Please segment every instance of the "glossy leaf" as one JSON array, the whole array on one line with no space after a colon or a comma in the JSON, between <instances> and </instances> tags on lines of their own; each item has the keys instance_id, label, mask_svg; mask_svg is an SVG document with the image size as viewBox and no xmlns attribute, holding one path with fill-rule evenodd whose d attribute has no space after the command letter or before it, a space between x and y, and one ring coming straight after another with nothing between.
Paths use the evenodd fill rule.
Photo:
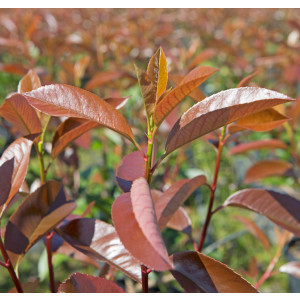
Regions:
<instances>
[{"instance_id":1,"label":"glossy leaf","mask_svg":"<svg viewBox=\"0 0 300 300\"><path fill-rule=\"evenodd\" d=\"M233 216L242 223L257 239L259 239L265 248L265 249L269 250L270 249L270 245L268 240L266 236L262 230L257 226L255 222L250 219L240 215Z\"/></svg>"},{"instance_id":2,"label":"glossy leaf","mask_svg":"<svg viewBox=\"0 0 300 300\"><path fill-rule=\"evenodd\" d=\"M247 281L224 264L199 252L189 251L184 252L176 253L171 256L174 265L174 269L170 271L175 278L184 289L186 291L192 293L257 293L258 291Z\"/></svg>"},{"instance_id":3,"label":"glossy leaf","mask_svg":"<svg viewBox=\"0 0 300 300\"><path fill-rule=\"evenodd\" d=\"M244 182L248 183L260 180L270 176L276 176L293 175L293 168L291 164L287 162L283 161L275 160L264 160L256 163L250 167L247 171L245 175Z\"/></svg>"},{"instance_id":4,"label":"glossy leaf","mask_svg":"<svg viewBox=\"0 0 300 300\"><path fill-rule=\"evenodd\" d=\"M20 80L18 87L18 93L24 93L29 92L38 88L41 87L41 84L39 76L37 75L35 71L31 70L29 70L27 74Z\"/></svg>"},{"instance_id":5,"label":"glossy leaf","mask_svg":"<svg viewBox=\"0 0 300 300\"><path fill-rule=\"evenodd\" d=\"M24 182L27 171L29 161L30 157L31 149L33 142L30 137L21 137L12 143L3 153L0 160L0 184L1 188L0 197L0 218L4 211L10 202L17 193Z\"/></svg>"},{"instance_id":6,"label":"glossy leaf","mask_svg":"<svg viewBox=\"0 0 300 300\"><path fill-rule=\"evenodd\" d=\"M112 213L112 219L119 237L121 241L124 245L127 250L137 259L143 264L155 270L162 271L170 269L171 267L168 257L165 257L167 251L163 249L163 253L159 253L157 249L152 246L153 242L149 241L144 234L134 214L132 205L131 200L130 193L126 193L119 196L114 202L112 206L111 215ZM148 213L154 215L153 210L150 206ZM156 237L161 233L157 233L157 228L154 233ZM160 244L160 248L164 245Z\"/></svg>"},{"instance_id":7,"label":"glossy leaf","mask_svg":"<svg viewBox=\"0 0 300 300\"><path fill-rule=\"evenodd\" d=\"M281 125L289 119L285 116L276 111L275 109L270 108L247 116L237 121L236 126L240 127L244 129L248 129L259 132L262 132L271 130Z\"/></svg>"},{"instance_id":8,"label":"glossy leaf","mask_svg":"<svg viewBox=\"0 0 300 300\"><path fill-rule=\"evenodd\" d=\"M166 144L166 152L167 154L188 143L212 131L246 116L285 102L294 101L290 98L277 92L261 88L245 87L247 88L240 88L223 91L213 95L196 104L187 111L182 116L173 127L168 137Z\"/></svg>"},{"instance_id":9,"label":"glossy leaf","mask_svg":"<svg viewBox=\"0 0 300 300\"><path fill-rule=\"evenodd\" d=\"M232 195L225 201L224 206L235 206L248 209L254 211L263 215L269 219L276 224L300 237L300 201L286 194L281 193L270 190L260 189L247 189L237 192Z\"/></svg>"},{"instance_id":10,"label":"glossy leaf","mask_svg":"<svg viewBox=\"0 0 300 300\"><path fill-rule=\"evenodd\" d=\"M298 261L291 261L293 262L289 262L281 266L279 270L281 272L286 273L295 277L299 279L300 279L300 262Z\"/></svg>"},{"instance_id":11,"label":"glossy leaf","mask_svg":"<svg viewBox=\"0 0 300 300\"><path fill-rule=\"evenodd\" d=\"M23 94L30 104L37 109L47 114L55 116L82 118L99 123L99 124L109 128L121 134L130 140L134 139L132 131L129 125L123 116L114 108L96 95L82 89L62 84L54 84L45 86L31 92Z\"/></svg>"},{"instance_id":12,"label":"glossy leaf","mask_svg":"<svg viewBox=\"0 0 300 300\"><path fill-rule=\"evenodd\" d=\"M151 58L149 62L147 70L147 74L154 87L154 95L155 103L157 102L160 97L164 92L166 90L168 79L167 61L164 53L161 47L157 50L157 51Z\"/></svg>"},{"instance_id":13,"label":"glossy leaf","mask_svg":"<svg viewBox=\"0 0 300 300\"><path fill-rule=\"evenodd\" d=\"M205 94L202 92L200 88L195 88L195 89L191 91L188 95L190 97L195 101L197 102L201 101L206 98ZM169 77L173 83L177 86L179 85L182 80L183 80L184 76L180 75L169 75Z\"/></svg>"},{"instance_id":14,"label":"glossy leaf","mask_svg":"<svg viewBox=\"0 0 300 300\"><path fill-rule=\"evenodd\" d=\"M209 77L218 70L211 67L204 66L200 66L191 71L189 74L184 77L180 84L164 97L156 106L154 112L154 121L156 125L159 125L164 119L172 110L175 107L189 94Z\"/></svg>"},{"instance_id":15,"label":"glossy leaf","mask_svg":"<svg viewBox=\"0 0 300 300\"><path fill-rule=\"evenodd\" d=\"M58 181L51 180L37 189L35 192L26 197L9 219L6 229L5 236L5 245L13 265L18 265L26 252L44 235L58 224L75 209L76 205L73 201L67 199L62 186Z\"/></svg>"},{"instance_id":16,"label":"glossy leaf","mask_svg":"<svg viewBox=\"0 0 300 300\"><path fill-rule=\"evenodd\" d=\"M116 268L135 280L140 282L141 280L140 264L135 258L130 255L121 242L113 226L102 221L89 218L79 218L71 221L67 224L56 229L57 233L64 238L64 240L77 250L96 260L104 261Z\"/></svg>"},{"instance_id":17,"label":"glossy leaf","mask_svg":"<svg viewBox=\"0 0 300 300\"><path fill-rule=\"evenodd\" d=\"M99 277L92 276L86 274L76 273L71 275L68 279L59 286L58 291L60 293L124 293L123 289L113 282L109 280Z\"/></svg>"},{"instance_id":18,"label":"glossy leaf","mask_svg":"<svg viewBox=\"0 0 300 300\"><path fill-rule=\"evenodd\" d=\"M32 134L41 132L41 124L36 112L27 102L23 96L19 94L14 94L6 99L0 108L0 115L8 121L20 132L24 135Z\"/></svg>"},{"instance_id":19,"label":"glossy leaf","mask_svg":"<svg viewBox=\"0 0 300 300\"><path fill-rule=\"evenodd\" d=\"M203 174L192 179L183 179L175 183L166 191L162 195L155 204L155 208L160 229L163 229L173 216L178 209L191 194L200 186L206 183L206 178Z\"/></svg>"},{"instance_id":20,"label":"glossy leaf","mask_svg":"<svg viewBox=\"0 0 300 300\"><path fill-rule=\"evenodd\" d=\"M287 149L287 146L283 141L274 139L270 139L268 140L261 140L244 143L239 144L230 149L229 153L227 154L231 155L244 153L252 150L269 149Z\"/></svg>"}]
</instances>

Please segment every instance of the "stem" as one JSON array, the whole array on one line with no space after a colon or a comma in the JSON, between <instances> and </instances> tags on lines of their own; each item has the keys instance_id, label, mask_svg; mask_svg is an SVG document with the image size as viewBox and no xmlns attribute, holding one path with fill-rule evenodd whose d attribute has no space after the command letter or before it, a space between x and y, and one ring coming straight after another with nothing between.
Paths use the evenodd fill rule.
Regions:
<instances>
[{"instance_id":1,"label":"stem","mask_svg":"<svg viewBox=\"0 0 300 300\"><path fill-rule=\"evenodd\" d=\"M148 274L149 274L146 266L142 265L141 267L142 281L142 292L144 293L148 293Z\"/></svg>"},{"instance_id":2,"label":"stem","mask_svg":"<svg viewBox=\"0 0 300 300\"><path fill-rule=\"evenodd\" d=\"M7 253L2 241L2 239L0 236L0 248L3 258L5 261L6 262L4 266L2 263L0 264L8 270L16 288L19 293L23 293L23 290L19 280L18 277L17 277L12 264Z\"/></svg>"},{"instance_id":3,"label":"stem","mask_svg":"<svg viewBox=\"0 0 300 300\"><path fill-rule=\"evenodd\" d=\"M202 232L198 248L199 253L202 250L207 232L208 227L211 219L213 206L214 203L215 193L217 186L217 182L220 164L222 151L225 143L225 137L226 127L224 126L219 137L219 143L216 161L214 175L213 182L211 186L211 188L209 204L207 213L206 218Z\"/></svg>"},{"instance_id":4,"label":"stem","mask_svg":"<svg viewBox=\"0 0 300 300\"><path fill-rule=\"evenodd\" d=\"M51 243L53 235L53 231L46 235L46 241L47 255L49 271L50 290L52 293L56 293L55 286L54 273L52 261L52 247Z\"/></svg>"}]
</instances>

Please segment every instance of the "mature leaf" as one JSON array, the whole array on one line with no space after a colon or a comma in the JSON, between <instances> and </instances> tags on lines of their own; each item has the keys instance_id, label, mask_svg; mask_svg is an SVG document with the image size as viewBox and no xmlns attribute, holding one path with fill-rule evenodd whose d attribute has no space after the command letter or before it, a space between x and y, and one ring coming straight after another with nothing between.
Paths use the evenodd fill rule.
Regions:
<instances>
[{"instance_id":1,"label":"mature leaf","mask_svg":"<svg viewBox=\"0 0 300 300\"><path fill-rule=\"evenodd\" d=\"M160 241L159 244L159 249L154 248L152 239L148 240L143 231L149 230L146 228L142 228L145 230L142 230L133 211L133 207L130 195L130 193L126 193L119 196L114 202L112 206L112 219L119 237L127 250L137 259L143 264L155 270L162 271L171 269L171 264L166 256L166 250L160 248L164 248L163 242L156 236L160 236L160 234L157 226L154 233L156 237L155 239ZM150 208L146 213L151 215L154 220L154 208ZM151 224L150 228L156 227Z\"/></svg>"},{"instance_id":2,"label":"mature leaf","mask_svg":"<svg viewBox=\"0 0 300 300\"><path fill-rule=\"evenodd\" d=\"M254 211L263 215L269 219L276 224L300 237L300 202L296 199L286 194L281 193L269 190L259 189L246 189L238 192L232 195L225 201L224 206L235 206L245 208Z\"/></svg>"},{"instance_id":3,"label":"mature leaf","mask_svg":"<svg viewBox=\"0 0 300 300\"><path fill-rule=\"evenodd\" d=\"M118 286L118 285L111 281L106 279L85 274L78 273L74 273L64 282L59 286L58 291L60 293L124 293L124 290Z\"/></svg>"},{"instance_id":4,"label":"mature leaf","mask_svg":"<svg viewBox=\"0 0 300 300\"><path fill-rule=\"evenodd\" d=\"M172 110L175 107L189 94L209 77L218 70L211 67L204 66L200 66L191 71L189 74L184 77L180 84L164 97L156 106L154 112L154 121L156 125L159 125L164 119Z\"/></svg>"},{"instance_id":5,"label":"mature leaf","mask_svg":"<svg viewBox=\"0 0 300 300\"><path fill-rule=\"evenodd\" d=\"M269 108L269 109L264 110L247 116L237 121L236 126L240 127L244 129L248 129L259 132L262 132L271 130L281 125L289 119L285 116L281 114L274 109L273 108Z\"/></svg>"},{"instance_id":6,"label":"mature leaf","mask_svg":"<svg viewBox=\"0 0 300 300\"><path fill-rule=\"evenodd\" d=\"M19 138L10 145L3 153L0 160L0 184L1 188L0 197L0 218L4 211L10 202L19 190L23 183L26 175L29 161L30 157L31 149L33 142L31 138L36 136L28 136L28 138L24 137Z\"/></svg>"},{"instance_id":7,"label":"mature leaf","mask_svg":"<svg viewBox=\"0 0 300 300\"><path fill-rule=\"evenodd\" d=\"M281 272L286 273L295 277L299 279L300 279L300 262L298 261L291 261L293 262L289 262L281 266L279 270Z\"/></svg>"},{"instance_id":8,"label":"mature leaf","mask_svg":"<svg viewBox=\"0 0 300 300\"><path fill-rule=\"evenodd\" d=\"M24 135L32 134L41 132L41 124L36 112L27 102L23 96L19 94L14 94L6 99L0 108L0 115L8 121L20 132Z\"/></svg>"},{"instance_id":9,"label":"mature leaf","mask_svg":"<svg viewBox=\"0 0 300 300\"><path fill-rule=\"evenodd\" d=\"M273 106L293 100L287 96L274 91L261 88L245 87L247 88L240 88L227 90L213 95L196 104L187 111L182 116L173 127L168 137L166 145L166 154L170 153L180 147L216 129L251 114L255 113Z\"/></svg>"},{"instance_id":10,"label":"mature leaf","mask_svg":"<svg viewBox=\"0 0 300 300\"><path fill-rule=\"evenodd\" d=\"M252 150L269 149L276 149L278 148L283 149L287 149L287 146L283 141L274 139L271 139L267 140L261 140L244 143L239 144L230 149L229 153L227 154L231 155L244 153Z\"/></svg>"},{"instance_id":11,"label":"mature leaf","mask_svg":"<svg viewBox=\"0 0 300 300\"><path fill-rule=\"evenodd\" d=\"M124 247L117 235L115 228L111 225L101 221L89 218L81 218L73 220L66 224L56 229L57 233L64 238L64 240L77 250L96 260L104 261L116 268L120 270L127 275L140 283L141 279L140 264L134 257L132 257Z\"/></svg>"},{"instance_id":12,"label":"mature leaf","mask_svg":"<svg viewBox=\"0 0 300 300\"><path fill-rule=\"evenodd\" d=\"M81 118L96 122L117 132L129 139L133 141L134 137L131 128L123 116L116 109L94 94L82 89L62 84L54 84L45 86L31 92L23 94L30 104L37 109L47 114L57 116Z\"/></svg>"},{"instance_id":13,"label":"mature leaf","mask_svg":"<svg viewBox=\"0 0 300 300\"><path fill-rule=\"evenodd\" d=\"M37 75L35 71L31 70L29 70L27 74L20 80L18 87L18 93L24 93L29 92L38 88L41 87L41 84L39 76Z\"/></svg>"},{"instance_id":14,"label":"mature leaf","mask_svg":"<svg viewBox=\"0 0 300 300\"><path fill-rule=\"evenodd\" d=\"M12 261L13 265L18 265L23 256L30 248L36 242L44 235L58 224L75 209L76 205L73 201L67 199L62 186L58 181L51 180L40 187L34 192L25 198L16 211L11 216L6 227L5 238L5 246Z\"/></svg>"},{"instance_id":15,"label":"mature leaf","mask_svg":"<svg viewBox=\"0 0 300 300\"><path fill-rule=\"evenodd\" d=\"M256 238L260 240L264 247L268 250L270 249L270 245L268 240L266 236L262 230L257 226L255 222L250 219L240 215L235 215L234 217L242 223Z\"/></svg>"},{"instance_id":16,"label":"mature leaf","mask_svg":"<svg viewBox=\"0 0 300 300\"><path fill-rule=\"evenodd\" d=\"M156 92L155 87L151 81L147 73L135 66L138 81L141 91L142 96L144 103L146 112L148 117L149 117L153 114L154 108L156 101Z\"/></svg>"},{"instance_id":17,"label":"mature leaf","mask_svg":"<svg viewBox=\"0 0 300 300\"><path fill-rule=\"evenodd\" d=\"M173 260L174 268L171 272L174 277L185 290L185 291L193 293L197 292L202 293L254 293L258 292L251 284L224 264L198 252L191 251L182 252L173 254L170 258Z\"/></svg>"},{"instance_id":18,"label":"mature leaf","mask_svg":"<svg viewBox=\"0 0 300 300\"><path fill-rule=\"evenodd\" d=\"M52 150L51 155L53 159L70 143L75 140L78 141L78 138L82 137L85 133L94 128L100 125L99 123L79 118L71 118L73 117L67 119L59 125L56 131L52 141ZM117 109L121 108L127 102L128 98L110 98L104 100Z\"/></svg>"},{"instance_id":19,"label":"mature leaf","mask_svg":"<svg viewBox=\"0 0 300 300\"><path fill-rule=\"evenodd\" d=\"M250 167L247 171L245 175L244 182L247 183L260 180L270 176L276 176L293 175L293 166L289 163L284 161L274 160L263 160L256 163Z\"/></svg>"},{"instance_id":20,"label":"mature leaf","mask_svg":"<svg viewBox=\"0 0 300 300\"><path fill-rule=\"evenodd\" d=\"M203 174L192 179L183 179L175 183L166 191L162 195L155 204L155 208L160 229L163 229L178 209L184 202L198 187L202 185L206 182L206 178Z\"/></svg>"},{"instance_id":21,"label":"mature leaf","mask_svg":"<svg viewBox=\"0 0 300 300\"><path fill-rule=\"evenodd\" d=\"M181 231L185 233L190 236L192 232L191 221L187 213L184 209L183 207L179 207L179 209L174 213L172 217L167 224L166 227L179 231Z\"/></svg>"},{"instance_id":22,"label":"mature leaf","mask_svg":"<svg viewBox=\"0 0 300 300\"><path fill-rule=\"evenodd\" d=\"M148 75L150 80L153 84L154 88L154 95L155 103L158 103L157 102L160 97L164 92L166 90L168 78L167 63L167 61L164 53L161 47L157 50L157 51L151 58L148 65L147 72Z\"/></svg>"},{"instance_id":23,"label":"mature leaf","mask_svg":"<svg viewBox=\"0 0 300 300\"><path fill-rule=\"evenodd\" d=\"M193 100L197 102L201 101L206 98L205 94L202 92L200 88L196 88L190 92L188 96L192 98ZM180 75L169 75L169 77L173 83L177 86L180 85L181 81L183 80L184 76Z\"/></svg>"},{"instance_id":24,"label":"mature leaf","mask_svg":"<svg viewBox=\"0 0 300 300\"><path fill-rule=\"evenodd\" d=\"M125 192L129 192L131 188L132 182L140 177L144 176L145 168L145 163L140 151L135 151L125 156L122 160L122 161L121 165L117 168L116 173L116 178L117 182L121 189Z\"/></svg>"},{"instance_id":25,"label":"mature leaf","mask_svg":"<svg viewBox=\"0 0 300 300\"><path fill-rule=\"evenodd\" d=\"M52 149L51 154L52 160L62 151L63 151L66 146L79 137L83 134L96 127L99 126L99 123L79 118L73 118L71 117L62 122L57 129L53 138L52 143Z\"/></svg>"}]
</instances>

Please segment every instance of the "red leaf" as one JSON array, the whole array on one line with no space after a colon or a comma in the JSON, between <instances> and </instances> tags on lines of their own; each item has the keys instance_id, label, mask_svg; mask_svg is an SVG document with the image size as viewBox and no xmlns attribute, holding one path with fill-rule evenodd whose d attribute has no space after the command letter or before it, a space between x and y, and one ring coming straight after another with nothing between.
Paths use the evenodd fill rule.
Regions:
<instances>
[{"instance_id":1,"label":"red leaf","mask_svg":"<svg viewBox=\"0 0 300 300\"><path fill-rule=\"evenodd\" d=\"M190 251L176 253L171 256L174 264L174 269L170 271L172 274L182 287L188 292L193 293L197 292L202 293L257 293L258 291L248 282L224 264L198 252Z\"/></svg>"},{"instance_id":2,"label":"red leaf","mask_svg":"<svg viewBox=\"0 0 300 300\"><path fill-rule=\"evenodd\" d=\"M76 273L71 275L68 279L59 286L58 291L60 293L124 293L123 289L113 282L100 277L97 277L85 274Z\"/></svg>"},{"instance_id":3,"label":"red leaf","mask_svg":"<svg viewBox=\"0 0 300 300\"><path fill-rule=\"evenodd\" d=\"M187 111L182 116L173 127L168 137L166 144L166 154L170 153L180 147L206 134L225 125L233 122L248 115L282 103L288 102L294 100L284 95L277 92L261 88L245 87L247 88L241 88L226 90L211 96L196 104Z\"/></svg>"},{"instance_id":4,"label":"red leaf","mask_svg":"<svg viewBox=\"0 0 300 300\"><path fill-rule=\"evenodd\" d=\"M121 134L130 140L134 139L132 131L129 125L123 116L114 108L96 95L82 89L62 84L54 84L39 88L39 89L23 94L30 104L37 109L47 114L55 116L82 118L99 123L99 124L109 128Z\"/></svg>"},{"instance_id":5,"label":"red leaf","mask_svg":"<svg viewBox=\"0 0 300 300\"><path fill-rule=\"evenodd\" d=\"M254 141L246 143L242 143L237 145L232 148L231 149L228 154L231 155L244 153L248 151L254 150L267 149L277 149L275 148L287 149L287 146L283 141L279 140L272 139L268 140L262 140Z\"/></svg>"},{"instance_id":6,"label":"red leaf","mask_svg":"<svg viewBox=\"0 0 300 300\"><path fill-rule=\"evenodd\" d=\"M300 237L300 202L294 198L286 194L281 193L269 190L259 189L246 189L238 192L232 195L225 201L224 206L235 206L245 208L254 211L263 215L269 219L276 224Z\"/></svg>"},{"instance_id":7,"label":"red leaf","mask_svg":"<svg viewBox=\"0 0 300 300\"><path fill-rule=\"evenodd\" d=\"M41 87L41 83L39 78L35 71L31 70L29 70L27 74L20 80L18 87L18 93L24 93L29 92L38 88Z\"/></svg>"},{"instance_id":8,"label":"red leaf","mask_svg":"<svg viewBox=\"0 0 300 300\"><path fill-rule=\"evenodd\" d=\"M266 177L275 176L292 175L293 173L293 168L291 164L287 162L283 161L275 160L264 160L256 163L250 167L247 171L245 175L244 182L248 183L260 180L266 178Z\"/></svg>"}]
</instances>

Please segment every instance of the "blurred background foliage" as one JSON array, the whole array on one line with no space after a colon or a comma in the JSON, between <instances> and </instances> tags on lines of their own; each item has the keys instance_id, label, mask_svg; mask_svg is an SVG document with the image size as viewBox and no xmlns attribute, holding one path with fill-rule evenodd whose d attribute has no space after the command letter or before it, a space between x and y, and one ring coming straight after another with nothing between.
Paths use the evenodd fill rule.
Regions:
<instances>
[{"instance_id":1,"label":"blurred background foliage","mask_svg":"<svg viewBox=\"0 0 300 300\"><path fill-rule=\"evenodd\" d=\"M88 89L104 98L131 96L121 111L132 127L141 144L146 143L146 125L141 94L135 77L133 63L145 70L150 58L160 45L164 49L168 62L170 74L187 74L189 70L200 64L216 67L220 70L200 87L207 96L222 90L236 87L240 80L253 72L259 71L252 81L254 85L276 90L296 99L300 91L300 9L0 9L0 105L10 93L17 91L18 82L29 69L34 69L39 75L43 85L55 82L69 84ZM136 149L116 133L99 127L70 145L52 165L48 177L60 180L77 204L76 214L81 214L90 202L95 202L89 216L111 223L110 211L112 202L121 192L115 181L115 171L124 156ZM228 265L253 283L263 274L275 252L277 243L273 225L265 218L254 213L234 208L224 208L213 217L203 252ZM290 151L282 149L249 152L245 155L228 155L228 150L239 142L273 138L277 138L289 144L290 138L286 127L282 126L269 132L255 132L247 131L229 141L223 155L216 198L217 205L221 205L229 195L240 189L250 187L269 187L283 190L300 199L299 182L291 177L270 177L248 184L243 183L246 170L257 161L276 157L285 161L294 162ZM208 138L215 139L213 133L173 153L159 168L153 180L153 188L164 189L181 178L190 178L204 173L211 183L213 175L216 153ZM26 255L20 267L20 278L40 277L38 292L48 292L48 278L45 248L41 240ZM198 241L206 213L209 194L208 187L202 186L184 204L192 222L193 238ZM63 281L75 271L96 275L100 273L96 267L57 253L54 258L55 277L57 281ZM192 244L186 234L165 228L163 234L169 253L193 249ZM233 215L243 215L253 220L267 234L271 247L269 252ZM259 289L264 292L292 292L287 274L278 273L266 281ZM150 286L155 284L160 291L177 291L182 289L169 277L153 271L150 275ZM15 139L19 134L13 131L8 122L0 118L0 153ZM38 184L39 168L36 156L33 152L26 181L31 190ZM13 287L8 272L0 267L0 291L5 292ZM50 147L54 132L60 122L59 118L52 118L46 136L46 150ZM162 154L170 126L166 121L158 139L158 155ZM175 112L173 118L177 118L195 102L188 97ZM134 284L127 282L121 274L115 273L119 283L134 288ZM289 260L289 256L282 254L278 266ZM251 263L257 270L249 276ZM299 133L296 126L294 134L296 143ZM93 86L92 81L98 75L98 80ZM11 212L18 206L17 201Z\"/></svg>"}]
</instances>

